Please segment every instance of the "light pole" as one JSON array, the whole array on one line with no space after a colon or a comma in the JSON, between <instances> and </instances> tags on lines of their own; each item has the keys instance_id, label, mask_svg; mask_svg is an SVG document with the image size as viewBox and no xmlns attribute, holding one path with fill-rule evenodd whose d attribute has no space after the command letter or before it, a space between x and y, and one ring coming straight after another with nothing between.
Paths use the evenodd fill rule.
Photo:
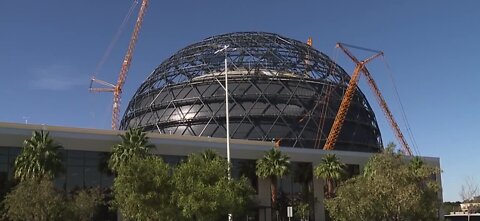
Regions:
<instances>
[{"instance_id":1,"label":"light pole","mask_svg":"<svg viewBox=\"0 0 480 221\"><path fill-rule=\"evenodd\" d=\"M225 110L226 116L225 114L226 120L226 135L227 155L227 161L229 165L228 168L228 179L232 178L231 177L230 170L231 157L230 159L230 145L229 124L229 106L228 85L228 77L227 50L229 47L229 45L225 45L220 49L214 52L214 54L217 54L221 52L224 52L225 56L224 63L224 70L225 84L224 88L225 92Z\"/></svg>"},{"instance_id":2,"label":"light pole","mask_svg":"<svg viewBox=\"0 0 480 221\"><path fill-rule=\"evenodd\" d=\"M225 93L225 107L226 127L226 137L227 155L227 159L228 165L227 172L228 180L232 179L231 178L231 174L230 167L231 163L230 152L230 143L229 122L229 104L228 83L228 77L227 72L228 74L228 69L227 58L228 58L227 54L227 50L229 47L229 45L225 45L220 49L214 52L214 54L221 53L219 52L224 52L225 56L224 63L224 67L225 87L224 85ZM232 221L232 214L228 213L228 221Z\"/></svg>"}]
</instances>

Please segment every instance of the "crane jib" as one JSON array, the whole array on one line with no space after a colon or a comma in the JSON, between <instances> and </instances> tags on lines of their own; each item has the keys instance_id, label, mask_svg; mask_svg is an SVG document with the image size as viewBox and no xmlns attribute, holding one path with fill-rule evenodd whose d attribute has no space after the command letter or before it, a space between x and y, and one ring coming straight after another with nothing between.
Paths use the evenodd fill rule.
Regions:
<instances>
[{"instance_id":1,"label":"crane jib","mask_svg":"<svg viewBox=\"0 0 480 221\"><path fill-rule=\"evenodd\" d=\"M360 73L363 73L366 77L369 85L373 91L383 111L404 151L407 155L411 156L412 152L392 114L388 107L388 106L379 89L365 65L367 63L380 56L383 56L383 52L350 45L341 43L337 43L337 47L343 50L346 55L356 63L356 66L342 100L338 111L324 147L325 150L332 150L341 131L348 110L352 99L356 90ZM360 61L349 51L347 47L363 50L376 53L374 55L362 61Z\"/></svg>"}]
</instances>

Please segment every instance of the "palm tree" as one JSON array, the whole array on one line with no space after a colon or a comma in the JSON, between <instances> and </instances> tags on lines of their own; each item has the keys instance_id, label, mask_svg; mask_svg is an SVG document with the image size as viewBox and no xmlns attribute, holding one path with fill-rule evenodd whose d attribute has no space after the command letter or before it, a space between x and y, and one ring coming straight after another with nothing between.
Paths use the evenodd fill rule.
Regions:
<instances>
[{"instance_id":1,"label":"palm tree","mask_svg":"<svg viewBox=\"0 0 480 221\"><path fill-rule=\"evenodd\" d=\"M272 207L276 208L277 182L278 178L280 178L285 175L289 172L289 168L290 162L288 156L280 152L278 149L272 148L271 150L267 151L262 159L258 159L256 163L256 175L262 178L267 178L270 180L271 196L271 201Z\"/></svg>"},{"instance_id":2,"label":"palm tree","mask_svg":"<svg viewBox=\"0 0 480 221\"><path fill-rule=\"evenodd\" d=\"M15 168L14 177L22 181L29 179L33 179L38 180L43 178L52 179L59 173L63 171L62 159L59 150L63 147L54 143L53 139L50 137L48 132L41 130L40 132L34 131L31 138L24 141L22 150L15 160L14 167Z\"/></svg>"},{"instance_id":3,"label":"palm tree","mask_svg":"<svg viewBox=\"0 0 480 221\"><path fill-rule=\"evenodd\" d=\"M216 159L220 159L220 157L217 152L211 149L206 149L208 150L203 151L201 154L203 160L208 161L212 161Z\"/></svg>"},{"instance_id":4,"label":"palm tree","mask_svg":"<svg viewBox=\"0 0 480 221\"><path fill-rule=\"evenodd\" d=\"M325 179L327 186L327 190L326 197L331 198L334 196L336 183L342 178L345 173L345 165L339 161L335 154L327 154L323 159L322 157L322 162L315 168L314 172L315 178L321 178Z\"/></svg>"},{"instance_id":5,"label":"palm tree","mask_svg":"<svg viewBox=\"0 0 480 221\"><path fill-rule=\"evenodd\" d=\"M121 139L121 143L113 146L112 153L108 163L111 170L115 172L118 171L119 167L127 162L134 157L144 157L148 155L151 148L154 148L155 146L149 143L149 139L144 132L140 129L134 129L130 128L124 135L119 135Z\"/></svg>"}]
</instances>

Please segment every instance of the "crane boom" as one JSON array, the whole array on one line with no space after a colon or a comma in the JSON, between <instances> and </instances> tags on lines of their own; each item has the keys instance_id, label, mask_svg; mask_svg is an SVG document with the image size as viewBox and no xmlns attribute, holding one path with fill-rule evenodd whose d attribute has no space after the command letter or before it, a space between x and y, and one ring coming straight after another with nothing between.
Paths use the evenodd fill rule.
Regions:
<instances>
[{"instance_id":1,"label":"crane boom","mask_svg":"<svg viewBox=\"0 0 480 221\"><path fill-rule=\"evenodd\" d=\"M118 125L120 109L120 105L122 89L126 79L128 71L130 67L137 40L138 40L138 36L143 20L146 10L148 6L149 0L143 0L138 15L128 48L123 62L121 68L117 82L115 86L114 91L112 121L112 129L118 129Z\"/></svg>"},{"instance_id":2,"label":"crane boom","mask_svg":"<svg viewBox=\"0 0 480 221\"><path fill-rule=\"evenodd\" d=\"M131 38L125 55L117 81L115 85L109 83L92 77L90 87L90 92L113 92L113 99L112 116L111 129L118 129L119 116L120 112L120 106L122 90L130 67L133 55L138 38L139 33L142 25L144 16L150 0L142 0L142 4L140 8ZM93 88L92 86L93 82L103 87Z\"/></svg>"},{"instance_id":3,"label":"crane boom","mask_svg":"<svg viewBox=\"0 0 480 221\"><path fill-rule=\"evenodd\" d=\"M364 65L378 56L383 56L383 52L356 47L339 43L336 45L343 50L347 56L353 60L356 64L355 68L337 114L324 147L325 150L330 150L334 149L334 146L342 127L353 96L361 73L363 73L366 77L369 85L375 94L378 101L398 140L401 144L404 151L407 155L412 156L412 152L392 114L376 83L368 70ZM345 46L352 47L373 52L377 53L376 54L360 62Z\"/></svg>"},{"instance_id":4,"label":"crane boom","mask_svg":"<svg viewBox=\"0 0 480 221\"><path fill-rule=\"evenodd\" d=\"M386 102L383 97L380 91L373 78L367 69L364 68L362 71L366 77L368 83L375 94L378 101L396 136L398 141L400 142L404 151L408 156L412 156L413 155L411 150L397 123L396 122L393 115L389 109Z\"/></svg>"},{"instance_id":5,"label":"crane boom","mask_svg":"<svg viewBox=\"0 0 480 221\"><path fill-rule=\"evenodd\" d=\"M365 64L383 54L384 53L380 52L362 61L358 61L349 51L349 50L339 43L337 47L341 48L344 52L356 62L356 66L350 80L347 88L343 97L338 111L331 129L330 131L323 149L326 150L330 150L334 149L335 144L340 133L345 120L345 118L356 90L358 81L360 76L360 71L367 68L365 68Z\"/></svg>"}]
</instances>

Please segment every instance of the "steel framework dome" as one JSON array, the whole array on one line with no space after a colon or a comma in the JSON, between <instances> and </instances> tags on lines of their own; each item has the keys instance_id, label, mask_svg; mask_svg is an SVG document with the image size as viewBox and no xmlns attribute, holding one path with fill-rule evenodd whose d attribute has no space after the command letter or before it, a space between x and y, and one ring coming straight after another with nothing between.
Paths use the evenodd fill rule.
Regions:
<instances>
[{"instance_id":1,"label":"steel framework dome","mask_svg":"<svg viewBox=\"0 0 480 221\"><path fill-rule=\"evenodd\" d=\"M184 48L160 64L142 84L131 99L121 122L120 129L135 128L141 127L146 131L156 131L163 134L174 134L198 136L225 137L225 92L221 84L224 84L224 53L213 53L227 44L229 97L230 103L230 138L280 142L280 146L311 148L322 148L331 127L350 77L346 72L326 55L302 42L275 34L260 32L240 32L213 36ZM337 141L335 149L369 152L379 152L382 147L380 132L373 112L363 93L358 88L349 110L341 133Z\"/></svg>"}]
</instances>

